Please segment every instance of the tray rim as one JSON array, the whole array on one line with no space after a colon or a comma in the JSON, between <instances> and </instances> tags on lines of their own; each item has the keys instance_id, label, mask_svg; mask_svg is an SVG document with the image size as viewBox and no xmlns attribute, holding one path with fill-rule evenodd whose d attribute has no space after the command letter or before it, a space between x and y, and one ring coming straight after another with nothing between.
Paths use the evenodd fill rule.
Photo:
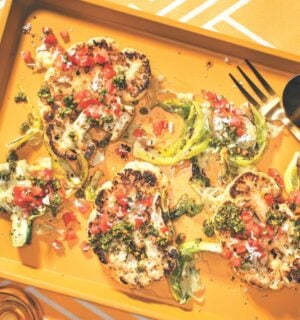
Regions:
<instances>
[{"instance_id":1,"label":"tray rim","mask_svg":"<svg viewBox=\"0 0 300 320\"><path fill-rule=\"evenodd\" d=\"M139 30L195 46L198 46L196 42L197 37L204 41L199 48L210 50L216 49L217 52L240 58L241 54L236 55L238 51L241 53L248 53L247 58L253 61L278 70L294 73L300 73L300 55L277 49L261 45L254 42L212 31L164 17L157 16L153 14L142 11L135 10L125 6L103 0L99 4L99 0L68 0L73 2L74 6L70 12L75 12L80 5L92 5L102 9L102 15L106 15L112 12L116 13L120 19L120 24L124 24L128 27L134 28L136 26L130 19L124 20L130 16L148 23L146 28L139 26ZM9 18L9 14L14 7L22 7L31 11L33 7L47 5L49 8L54 7L58 11L62 10L65 6L63 1L55 0L21 0L15 1L11 0L7 0L4 17L0 22L0 47L2 38L5 34L5 27ZM154 25L159 26L159 31L152 29L148 27ZM225 46L221 51L220 46ZM190 37L183 37L188 34Z\"/></svg>"},{"instance_id":2,"label":"tray rim","mask_svg":"<svg viewBox=\"0 0 300 320\"><path fill-rule=\"evenodd\" d=\"M77 287L74 280L78 278L64 274L64 281L68 281L68 286L60 286L61 276L57 271L35 269L35 278L31 278L32 268L15 261L0 256L0 276L8 279L70 296L76 297L105 305L110 307L151 317L169 320L171 314L173 319L182 319L181 316L186 317L187 311L180 308L157 302L148 302L150 306L146 308L147 302L134 299L134 305L131 304L132 298L126 294L105 286L106 296L99 296L96 290L101 288L101 284L93 290L82 291L78 292ZM184 43L195 46L194 41L197 36L208 41L215 41L219 44L233 45L235 48L239 48L243 52L249 50L254 58L249 57L254 61L275 69L273 64L278 60L291 67L296 67L300 70L300 56L293 54L262 46L255 43L216 33L211 31L188 25L165 18L158 17L147 13L138 11L112 3L104 1L100 4L95 0L83 0L77 1L69 0L74 2L90 5L95 5L105 10L119 14L124 18L132 16L147 21L149 25L154 24L163 28L164 32L170 29L179 33L177 36L173 34L171 40L183 42L178 39L184 34L192 34L194 38L189 40L193 43ZM16 1L8 0L9 9L7 17L0 22L0 40L5 35L6 25L15 5L19 11L26 9L26 16L32 10L36 9L45 5L47 9L56 8L58 12L63 6L63 2L56 0L20 0ZM205 319L219 319L221 317L203 310L200 315ZM46 271L51 277L51 282L43 280L43 275ZM160 310L161 304L170 311L168 314L163 314ZM80 283L86 287L93 282L81 279ZM264 59L267 57L273 58L266 64ZM211 50L213 48L199 47L203 49ZM282 71L291 71L281 67ZM149 30L141 30L149 33ZM0 43L0 52L1 50L1 41ZM230 56L233 55L231 50ZM0 78L0 82L4 80ZM6 86L4 85L3 92Z\"/></svg>"}]
</instances>

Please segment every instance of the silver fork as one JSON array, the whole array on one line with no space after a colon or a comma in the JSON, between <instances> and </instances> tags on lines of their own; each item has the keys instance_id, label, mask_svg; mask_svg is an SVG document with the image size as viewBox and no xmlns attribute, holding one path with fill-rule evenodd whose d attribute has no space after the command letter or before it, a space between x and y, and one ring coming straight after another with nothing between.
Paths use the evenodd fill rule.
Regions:
<instances>
[{"instance_id":1,"label":"silver fork","mask_svg":"<svg viewBox=\"0 0 300 320\"><path fill-rule=\"evenodd\" d=\"M300 129L287 117L283 108L281 104L281 100L279 97L269 84L258 71L249 60L245 59L246 63L269 95L270 96L266 96L249 77L238 65L237 67L239 71L243 77L261 101L259 104L251 95L230 72L229 75L237 87L244 96L248 101L250 103L259 109L262 114L266 119L270 121L274 121L278 120L282 122L290 131L295 137L300 142Z\"/></svg>"}]
</instances>

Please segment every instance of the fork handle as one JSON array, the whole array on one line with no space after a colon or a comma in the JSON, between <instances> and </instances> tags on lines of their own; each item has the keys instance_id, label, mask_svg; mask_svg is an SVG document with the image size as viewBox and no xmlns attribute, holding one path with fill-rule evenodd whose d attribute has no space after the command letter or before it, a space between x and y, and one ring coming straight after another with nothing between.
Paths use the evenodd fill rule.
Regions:
<instances>
[{"instance_id":1,"label":"fork handle","mask_svg":"<svg viewBox=\"0 0 300 320\"><path fill-rule=\"evenodd\" d=\"M286 115L284 111L282 109L282 113L281 111L279 116L278 114L278 120L280 120L289 130L300 143L300 128L299 128L291 121L290 120Z\"/></svg>"}]
</instances>

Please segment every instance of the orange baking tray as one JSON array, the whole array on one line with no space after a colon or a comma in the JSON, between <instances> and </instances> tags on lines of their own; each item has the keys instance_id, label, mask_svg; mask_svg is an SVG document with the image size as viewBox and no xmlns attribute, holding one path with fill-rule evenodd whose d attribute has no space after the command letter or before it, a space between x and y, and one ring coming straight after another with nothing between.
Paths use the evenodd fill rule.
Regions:
<instances>
[{"instance_id":1,"label":"orange baking tray","mask_svg":"<svg viewBox=\"0 0 300 320\"><path fill-rule=\"evenodd\" d=\"M28 35L22 35L22 27L26 22L31 22L34 34L40 34L42 26L51 26L57 34L63 30L69 30L71 42L83 41L96 36L108 36L114 38L121 48L132 47L145 53L150 58L153 74L165 76L168 88L181 92L194 92L199 93L202 88L222 94L237 104L244 102L228 76L228 72L234 72L237 64L243 65L243 59L247 58L253 61L280 95L287 80L294 74L300 71L300 57L200 29L102 1L19 0L12 1L5 26L1 26L0 30L4 30L0 47L1 66L0 79L0 96L1 102L0 125L0 160L4 161L7 150L5 144L17 136L19 126L24 120L27 114L26 105L15 104L13 98L21 87L31 99L36 104L36 93L43 78L43 73L34 73L26 67L20 56L22 50L33 50L38 40ZM6 278L135 313L158 319L293 319L300 318L299 302L300 298L299 289L283 289L278 292L260 290L243 285L237 280L232 278L232 273L225 260L212 254L203 254L200 258L201 275L205 286L205 302L199 305L191 303L184 307L174 302L169 292L167 281L162 281L145 290L131 290L115 283L91 253L83 254L78 245L65 245L64 250L57 252L51 248L52 235L33 236L33 243L25 248L18 249L12 248L9 238L10 224L8 220L0 218L0 277ZM282 172L295 151L299 149L299 144L285 129L280 136L269 144L267 151L259 164L260 169L265 170L269 167L276 167ZM185 217L176 222L176 231L188 231L188 237L192 239L201 235L201 214L193 219ZM31 162L40 155L41 150L29 150L19 153ZM81 218L79 237L82 241L86 239L85 223L87 219ZM174 192L180 192L181 183L177 183L177 188Z\"/></svg>"}]
</instances>

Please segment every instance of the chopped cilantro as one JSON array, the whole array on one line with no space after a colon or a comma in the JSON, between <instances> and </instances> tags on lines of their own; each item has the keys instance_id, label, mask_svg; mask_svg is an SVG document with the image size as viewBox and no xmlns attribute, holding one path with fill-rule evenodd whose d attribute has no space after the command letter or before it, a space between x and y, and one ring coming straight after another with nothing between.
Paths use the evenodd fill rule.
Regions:
<instances>
[{"instance_id":1,"label":"chopped cilantro","mask_svg":"<svg viewBox=\"0 0 300 320\"><path fill-rule=\"evenodd\" d=\"M125 89L127 85L126 83L126 79L125 74L124 72L120 72L120 73L116 75L113 79L113 82L114 86L118 88L119 89Z\"/></svg>"},{"instance_id":2,"label":"chopped cilantro","mask_svg":"<svg viewBox=\"0 0 300 320\"><path fill-rule=\"evenodd\" d=\"M14 101L17 103L26 102L28 101L27 98L26 94L24 92L20 91L19 91L17 95L14 97Z\"/></svg>"},{"instance_id":3,"label":"chopped cilantro","mask_svg":"<svg viewBox=\"0 0 300 320\"><path fill-rule=\"evenodd\" d=\"M50 90L50 88L46 86L43 86L43 88L42 86L38 92L38 97L43 98L47 98L51 95Z\"/></svg>"},{"instance_id":4,"label":"chopped cilantro","mask_svg":"<svg viewBox=\"0 0 300 320\"><path fill-rule=\"evenodd\" d=\"M287 214L286 216L285 212L275 210L271 210L267 212L266 217L266 222L268 225L275 226L281 226L286 219L287 219Z\"/></svg>"},{"instance_id":5,"label":"chopped cilantro","mask_svg":"<svg viewBox=\"0 0 300 320\"><path fill-rule=\"evenodd\" d=\"M239 233L243 233L245 230L245 225L243 221L240 216L241 213L240 210L235 204L231 203L226 203L220 207L213 220L215 230L222 231L228 231L232 234L235 235Z\"/></svg>"}]
</instances>

